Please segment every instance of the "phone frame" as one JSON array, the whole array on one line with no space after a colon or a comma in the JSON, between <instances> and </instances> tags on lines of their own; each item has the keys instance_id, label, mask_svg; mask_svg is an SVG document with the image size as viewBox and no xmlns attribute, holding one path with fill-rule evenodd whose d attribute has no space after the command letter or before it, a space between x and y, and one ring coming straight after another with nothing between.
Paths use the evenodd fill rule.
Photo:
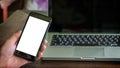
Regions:
<instances>
[{"instance_id":1,"label":"phone frame","mask_svg":"<svg viewBox=\"0 0 120 68\"><path fill-rule=\"evenodd\" d=\"M22 35L26 26L28 20L30 16L43 20L48 22L49 23L44 35L43 39L42 39L41 43L37 52L37 55L35 56L22 52L15 49L14 55L18 56L19 57L23 58L30 61L36 61L36 60L38 56L39 51L41 48L43 42L45 38L46 34L47 33L50 26L52 20L51 17L46 16L39 13L34 12L30 12L28 16L22 31L18 41L17 44L18 45ZM17 46L16 47L17 49Z\"/></svg>"}]
</instances>

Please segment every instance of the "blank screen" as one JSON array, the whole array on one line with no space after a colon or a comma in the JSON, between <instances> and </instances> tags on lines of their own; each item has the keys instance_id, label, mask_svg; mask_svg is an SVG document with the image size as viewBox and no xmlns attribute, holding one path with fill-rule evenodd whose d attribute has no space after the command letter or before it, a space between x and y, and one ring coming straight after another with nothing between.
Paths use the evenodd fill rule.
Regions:
<instances>
[{"instance_id":1,"label":"blank screen","mask_svg":"<svg viewBox=\"0 0 120 68\"><path fill-rule=\"evenodd\" d=\"M49 0L50 2L49 6L50 6L49 14L52 18L52 24L54 23L56 25L61 27L62 28L61 31L63 31L67 29L67 32L71 32L75 31L73 32L84 33L82 32L87 33L94 33L92 32L97 33L119 33L120 31L120 24L119 26L120 20L120 13L118 9L120 9L120 5L118 1L119 0L80 0L76 1L72 0Z\"/></svg>"},{"instance_id":2,"label":"blank screen","mask_svg":"<svg viewBox=\"0 0 120 68\"><path fill-rule=\"evenodd\" d=\"M26 53L31 55L36 56L38 51L43 38L49 23L49 22L42 20L31 16L28 18L28 22L27 20L26 26L23 31L19 42L17 47L16 50Z\"/></svg>"}]
</instances>

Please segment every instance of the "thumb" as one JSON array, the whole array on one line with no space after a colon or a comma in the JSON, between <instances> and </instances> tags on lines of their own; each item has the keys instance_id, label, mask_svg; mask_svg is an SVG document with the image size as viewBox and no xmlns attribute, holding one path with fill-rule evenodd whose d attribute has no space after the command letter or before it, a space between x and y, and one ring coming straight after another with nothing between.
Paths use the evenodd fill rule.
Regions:
<instances>
[{"instance_id":1,"label":"thumb","mask_svg":"<svg viewBox=\"0 0 120 68\"><path fill-rule=\"evenodd\" d=\"M17 31L19 32L15 33L8 39L10 43L11 42L12 44L16 44L20 36L21 32L22 31Z\"/></svg>"}]
</instances>

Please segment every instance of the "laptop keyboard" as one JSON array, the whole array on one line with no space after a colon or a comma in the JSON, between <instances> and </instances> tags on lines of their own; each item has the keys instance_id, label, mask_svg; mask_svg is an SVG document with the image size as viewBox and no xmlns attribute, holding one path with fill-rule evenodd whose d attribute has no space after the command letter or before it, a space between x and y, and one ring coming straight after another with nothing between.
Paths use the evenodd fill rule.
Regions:
<instances>
[{"instance_id":1,"label":"laptop keyboard","mask_svg":"<svg viewBox=\"0 0 120 68\"><path fill-rule=\"evenodd\" d=\"M120 36L118 35L53 35L51 43L51 46L120 46L119 44L119 40Z\"/></svg>"}]
</instances>

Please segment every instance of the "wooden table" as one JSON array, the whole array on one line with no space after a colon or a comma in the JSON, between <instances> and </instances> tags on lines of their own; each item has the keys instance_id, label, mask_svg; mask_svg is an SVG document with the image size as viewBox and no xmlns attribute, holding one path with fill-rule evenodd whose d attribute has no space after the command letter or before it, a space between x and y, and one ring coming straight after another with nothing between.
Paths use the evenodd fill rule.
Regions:
<instances>
[{"instance_id":1,"label":"wooden table","mask_svg":"<svg viewBox=\"0 0 120 68\"><path fill-rule=\"evenodd\" d=\"M40 61L39 61L29 64L23 66L23 68L27 68L25 67L30 68L120 68L120 62L110 61L109 62L103 61L59 61L55 60L57 61L49 60L42 60ZM7 19L4 23L0 24L0 47L1 47L3 43L4 43L6 39L10 37L13 33L17 32L17 31L22 29L26 19L28 15L26 13L19 11L17 11L9 17L8 20Z\"/></svg>"}]
</instances>

